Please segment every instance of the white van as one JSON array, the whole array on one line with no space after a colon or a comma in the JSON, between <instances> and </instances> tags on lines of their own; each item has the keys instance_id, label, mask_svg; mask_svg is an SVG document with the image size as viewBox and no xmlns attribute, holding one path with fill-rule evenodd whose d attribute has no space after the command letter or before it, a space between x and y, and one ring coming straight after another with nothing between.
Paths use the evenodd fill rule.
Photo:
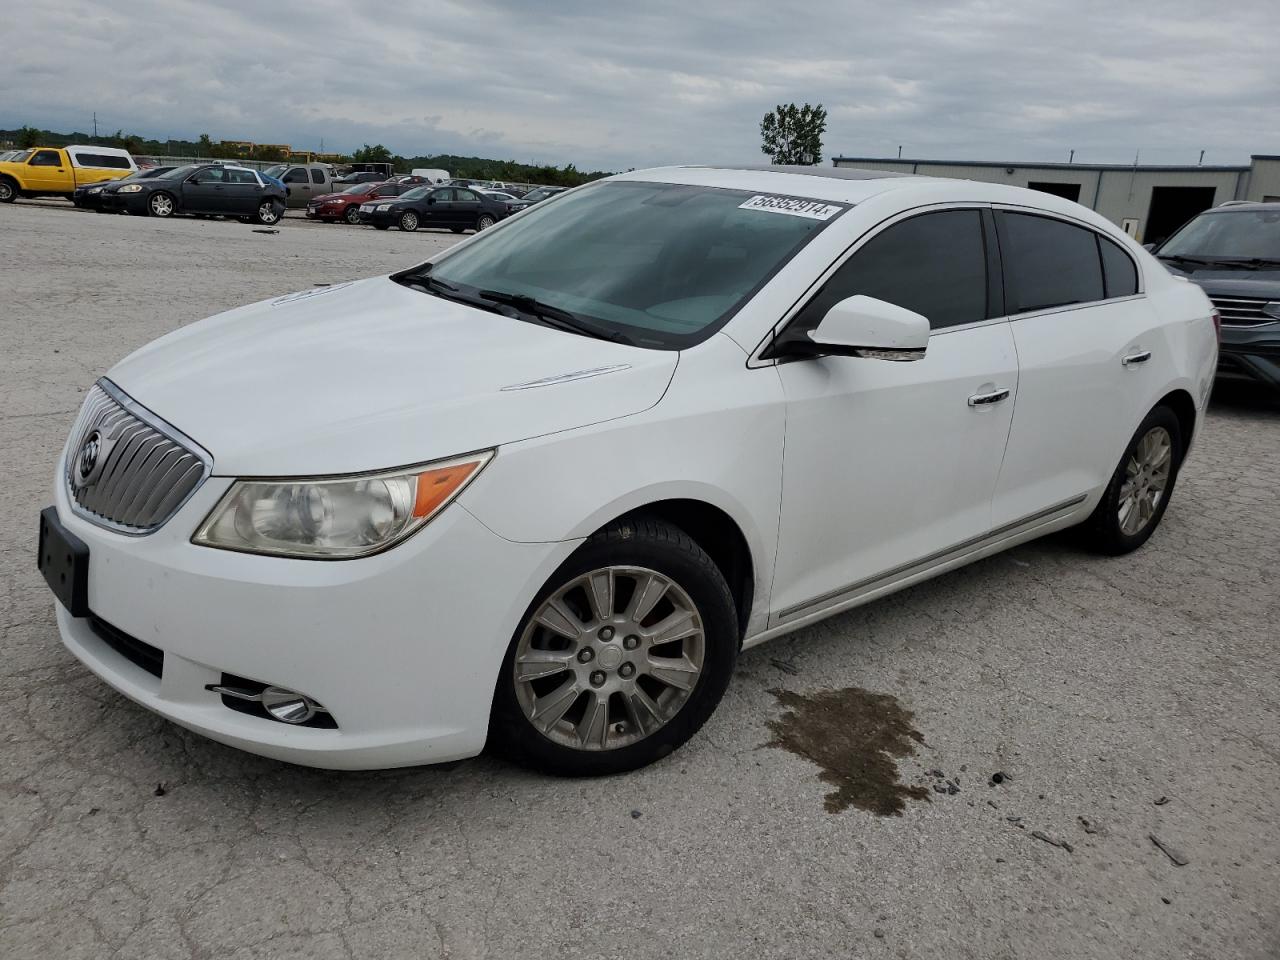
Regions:
<instances>
[{"instance_id":1,"label":"white van","mask_svg":"<svg viewBox=\"0 0 1280 960\"><path fill-rule=\"evenodd\" d=\"M426 168L416 168L411 171L411 175L426 178L431 184L439 184L447 181L450 179L448 171L440 169Z\"/></svg>"}]
</instances>

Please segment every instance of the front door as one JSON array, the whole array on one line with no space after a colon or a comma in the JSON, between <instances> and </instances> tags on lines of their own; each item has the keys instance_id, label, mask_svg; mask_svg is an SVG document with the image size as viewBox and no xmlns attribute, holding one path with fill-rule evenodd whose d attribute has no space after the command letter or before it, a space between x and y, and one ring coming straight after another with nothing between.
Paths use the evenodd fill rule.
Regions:
<instances>
[{"instance_id":1,"label":"front door","mask_svg":"<svg viewBox=\"0 0 1280 960\"><path fill-rule=\"evenodd\" d=\"M1047 216L997 210L1009 312L1021 369L1017 408L993 510L995 524L1013 523L1083 498L1106 485L1132 435L1146 413L1156 384L1168 381L1171 348L1146 298L1140 295L1135 261L1116 243L1081 224Z\"/></svg>"},{"instance_id":2,"label":"front door","mask_svg":"<svg viewBox=\"0 0 1280 960\"><path fill-rule=\"evenodd\" d=\"M780 532L772 601L771 625L782 625L874 592L878 588L945 561L991 532L991 501L1003 458L1018 387L1018 365L1010 325L1003 319L998 287L988 282L989 213L955 207L894 220L861 245L795 318L802 327L815 327L833 303L860 293L903 306L928 317L933 330L924 359L911 362L835 357L785 362L778 365L787 405Z\"/></svg>"},{"instance_id":3,"label":"front door","mask_svg":"<svg viewBox=\"0 0 1280 960\"><path fill-rule=\"evenodd\" d=\"M455 222L454 203L455 188L447 187L431 191L419 206L424 227L443 228L452 226Z\"/></svg>"},{"instance_id":4,"label":"front door","mask_svg":"<svg viewBox=\"0 0 1280 960\"><path fill-rule=\"evenodd\" d=\"M64 162L62 152L54 149L36 150L28 162L26 174L27 186L34 192L47 192L68 191L72 189L73 180L70 167Z\"/></svg>"},{"instance_id":5,"label":"front door","mask_svg":"<svg viewBox=\"0 0 1280 960\"><path fill-rule=\"evenodd\" d=\"M288 169L282 178L288 191L287 200L287 207L305 207L313 195L317 195L312 186L307 168L299 166Z\"/></svg>"},{"instance_id":6,"label":"front door","mask_svg":"<svg viewBox=\"0 0 1280 960\"><path fill-rule=\"evenodd\" d=\"M209 167L198 171L190 176L183 185L182 194L182 211L189 213L220 214L226 211L226 173L222 167Z\"/></svg>"}]
</instances>

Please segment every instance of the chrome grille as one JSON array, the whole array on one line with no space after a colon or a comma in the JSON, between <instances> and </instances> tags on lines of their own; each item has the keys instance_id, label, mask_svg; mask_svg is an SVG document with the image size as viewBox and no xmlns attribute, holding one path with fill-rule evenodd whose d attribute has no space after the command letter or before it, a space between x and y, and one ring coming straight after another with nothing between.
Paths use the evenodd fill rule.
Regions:
<instances>
[{"instance_id":1,"label":"chrome grille","mask_svg":"<svg viewBox=\"0 0 1280 960\"><path fill-rule=\"evenodd\" d=\"M194 492L213 467L211 458L200 447L143 408L108 381L100 380L88 393L71 432L66 454L65 481L77 513L100 525L134 535L148 534L163 525ZM83 455L87 444L95 448L96 457Z\"/></svg>"},{"instance_id":2,"label":"chrome grille","mask_svg":"<svg viewBox=\"0 0 1280 960\"><path fill-rule=\"evenodd\" d=\"M1249 326L1275 322L1277 318L1263 313L1262 309L1269 301L1265 299L1216 297L1209 298L1219 312L1223 324L1242 326Z\"/></svg>"}]
</instances>

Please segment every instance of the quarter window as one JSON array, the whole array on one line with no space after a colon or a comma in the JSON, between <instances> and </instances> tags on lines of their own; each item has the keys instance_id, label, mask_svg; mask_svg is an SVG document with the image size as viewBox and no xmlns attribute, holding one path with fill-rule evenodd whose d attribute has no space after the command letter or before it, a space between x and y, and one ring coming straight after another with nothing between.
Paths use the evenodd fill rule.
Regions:
<instances>
[{"instance_id":1,"label":"quarter window","mask_svg":"<svg viewBox=\"0 0 1280 960\"><path fill-rule=\"evenodd\" d=\"M1119 245L1099 235L1098 240L1104 275L1105 293L1107 298L1130 296L1137 293L1137 271L1133 260Z\"/></svg>"},{"instance_id":2,"label":"quarter window","mask_svg":"<svg viewBox=\"0 0 1280 960\"><path fill-rule=\"evenodd\" d=\"M827 282L795 320L801 331L813 330L835 303L856 295L870 296L925 315L934 329L980 321L988 317L986 258L981 216L978 210L950 210L920 215L890 226L863 245Z\"/></svg>"},{"instance_id":3,"label":"quarter window","mask_svg":"<svg viewBox=\"0 0 1280 960\"><path fill-rule=\"evenodd\" d=\"M1102 264L1095 233L1085 228L1047 217L998 211L1006 297L1011 314L1097 301L1105 298Z\"/></svg>"}]
</instances>

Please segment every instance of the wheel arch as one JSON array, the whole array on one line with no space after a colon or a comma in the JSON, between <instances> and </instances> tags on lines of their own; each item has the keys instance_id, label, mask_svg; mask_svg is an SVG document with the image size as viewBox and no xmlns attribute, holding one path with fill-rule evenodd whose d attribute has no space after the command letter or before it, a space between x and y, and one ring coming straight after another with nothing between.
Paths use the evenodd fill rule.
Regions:
<instances>
[{"instance_id":1,"label":"wheel arch","mask_svg":"<svg viewBox=\"0 0 1280 960\"><path fill-rule=\"evenodd\" d=\"M740 641L745 634L755 600L757 567L746 535L738 523L728 512L706 500L684 497L676 497L653 501L631 508L603 523L593 533L626 521L628 517L646 516L658 518L679 528L704 550L720 570L730 588L738 615Z\"/></svg>"},{"instance_id":2,"label":"wheel arch","mask_svg":"<svg viewBox=\"0 0 1280 960\"><path fill-rule=\"evenodd\" d=\"M1164 406L1169 408L1177 418L1181 435L1182 456L1185 457L1195 431L1197 410L1193 399L1190 393L1184 389L1179 388L1171 391L1163 396L1155 406Z\"/></svg>"}]
</instances>

